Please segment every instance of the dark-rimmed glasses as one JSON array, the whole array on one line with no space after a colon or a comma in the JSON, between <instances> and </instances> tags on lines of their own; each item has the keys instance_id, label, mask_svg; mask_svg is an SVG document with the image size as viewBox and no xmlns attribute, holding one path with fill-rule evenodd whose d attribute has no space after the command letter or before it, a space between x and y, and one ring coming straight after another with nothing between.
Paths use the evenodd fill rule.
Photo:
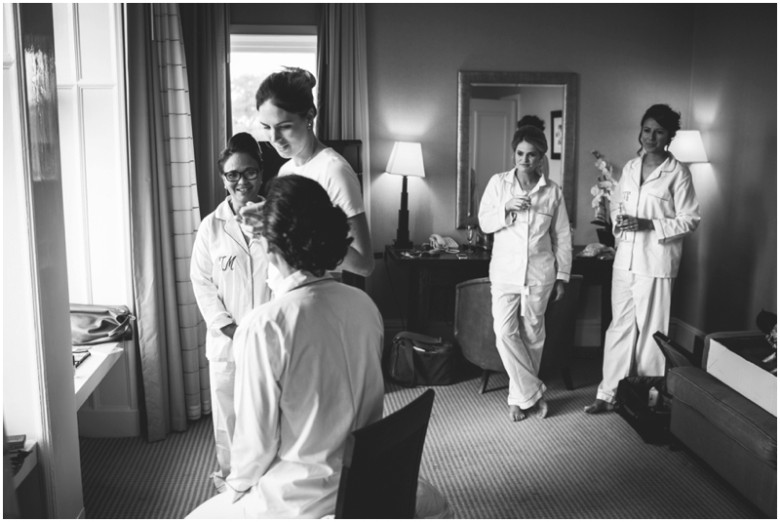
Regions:
<instances>
[{"instance_id":1,"label":"dark-rimmed glasses","mask_svg":"<svg viewBox=\"0 0 780 522\"><path fill-rule=\"evenodd\" d=\"M223 175L228 181L233 182L237 182L242 177L247 180L253 180L257 178L260 172L259 169L253 168L250 167L242 171L238 171L234 170L223 173Z\"/></svg>"}]
</instances>

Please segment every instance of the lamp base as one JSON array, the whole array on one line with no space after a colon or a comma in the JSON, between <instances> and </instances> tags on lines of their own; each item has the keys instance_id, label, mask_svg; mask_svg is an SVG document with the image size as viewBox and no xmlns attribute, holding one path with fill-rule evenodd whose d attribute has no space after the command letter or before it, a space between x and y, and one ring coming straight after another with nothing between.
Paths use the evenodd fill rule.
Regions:
<instances>
[{"instance_id":1,"label":"lamp base","mask_svg":"<svg viewBox=\"0 0 780 522\"><path fill-rule=\"evenodd\" d=\"M411 241L404 241L397 239L393 241L393 245L395 249L400 250L407 250L412 249L414 245Z\"/></svg>"}]
</instances>

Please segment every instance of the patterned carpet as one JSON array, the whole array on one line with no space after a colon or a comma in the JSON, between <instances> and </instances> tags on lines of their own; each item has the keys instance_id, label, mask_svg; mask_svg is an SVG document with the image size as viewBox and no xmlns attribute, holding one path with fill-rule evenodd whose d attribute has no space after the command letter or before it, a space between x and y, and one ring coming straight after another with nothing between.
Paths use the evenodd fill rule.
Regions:
<instances>
[{"instance_id":1,"label":"patterned carpet","mask_svg":"<svg viewBox=\"0 0 780 522\"><path fill-rule=\"evenodd\" d=\"M516 424L508 420L506 401L506 377L493 376L488 394L480 395L478 378L447 387L438 387L420 473L445 495L458 518L762 518L761 514L702 463L686 451L645 444L618 414L587 416L581 411L595 396L595 381L568 392L558 379L548 382L550 416L543 420L532 417ZM209 418L193 423L188 431L151 444L139 439L81 439L81 452L86 516L90 518L181 518L214 493L208 474L216 467ZM385 412L393 412L420 394L422 389L405 389L388 385Z\"/></svg>"}]
</instances>

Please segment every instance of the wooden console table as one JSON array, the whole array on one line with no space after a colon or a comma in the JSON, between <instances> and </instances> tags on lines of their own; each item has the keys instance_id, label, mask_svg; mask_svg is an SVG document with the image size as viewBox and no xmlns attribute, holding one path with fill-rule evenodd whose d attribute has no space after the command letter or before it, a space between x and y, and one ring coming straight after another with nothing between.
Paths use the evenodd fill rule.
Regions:
<instances>
[{"instance_id":1,"label":"wooden console table","mask_svg":"<svg viewBox=\"0 0 780 522\"><path fill-rule=\"evenodd\" d=\"M490 254L484 251L464 252L458 254L440 253L436 256L422 256L408 257L403 254L407 250L400 250L388 245L385 250L385 256L388 261L409 272L409 283L406 302L406 326L408 330L424 334L452 339L454 314L455 286L459 282L487 276L490 258Z\"/></svg>"},{"instance_id":2,"label":"wooden console table","mask_svg":"<svg viewBox=\"0 0 780 522\"><path fill-rule=\"evenodd\" d=\"M600 330L601 334L601 348L604 344L605 333L612 319L611 306L612 260L604 260L593 257L578 257L578 253L584 249L584 246L574 246L573 250L572 269L572 273L583 275L583 281L585 285L595 285L600 286L601 292L600 322L601 326Z\"/></svg>"},{"instance_id":3,"label":"wooden console table","mask_svg":"<svg viewBox=\"0 0 780 522\"><path fill-rule=\"evenodd\" d=\"M465 252L458 254L441 253L437 256L414 255L412 258L403 254L408 251L386 246L385 255L387 261L409 272L409 282L406 299L406 326L408 330L429 335L451 338L453 334L455 284L468 280L488 276L490 253L485 251ZM573 251L572 273L583 275L584 285L599 285L601 290L601 307L600 314L602 347L605 333L611 321L611 295L612 261L595 258L576 257L584 246L574 246Z\"/></svg>"}]
</instances>

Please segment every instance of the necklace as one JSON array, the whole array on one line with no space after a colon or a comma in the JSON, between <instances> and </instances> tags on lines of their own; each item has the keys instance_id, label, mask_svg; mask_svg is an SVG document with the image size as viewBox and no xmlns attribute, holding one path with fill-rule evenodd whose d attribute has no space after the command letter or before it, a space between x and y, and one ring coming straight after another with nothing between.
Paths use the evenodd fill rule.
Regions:
<instances>
[{"instance_id":1,"label":"necklace","mask_svg":"<svg viewBox=\"0 0 780 522\"><path fill-rule=\"evenodd\" d=\"M312 160L319 150L319 148L320 142L315 138L314 137L313 146L311 152L306 159L303 160L296 166L301 167L305 165L310 161Z\"/></svg>"}]
</instances>

